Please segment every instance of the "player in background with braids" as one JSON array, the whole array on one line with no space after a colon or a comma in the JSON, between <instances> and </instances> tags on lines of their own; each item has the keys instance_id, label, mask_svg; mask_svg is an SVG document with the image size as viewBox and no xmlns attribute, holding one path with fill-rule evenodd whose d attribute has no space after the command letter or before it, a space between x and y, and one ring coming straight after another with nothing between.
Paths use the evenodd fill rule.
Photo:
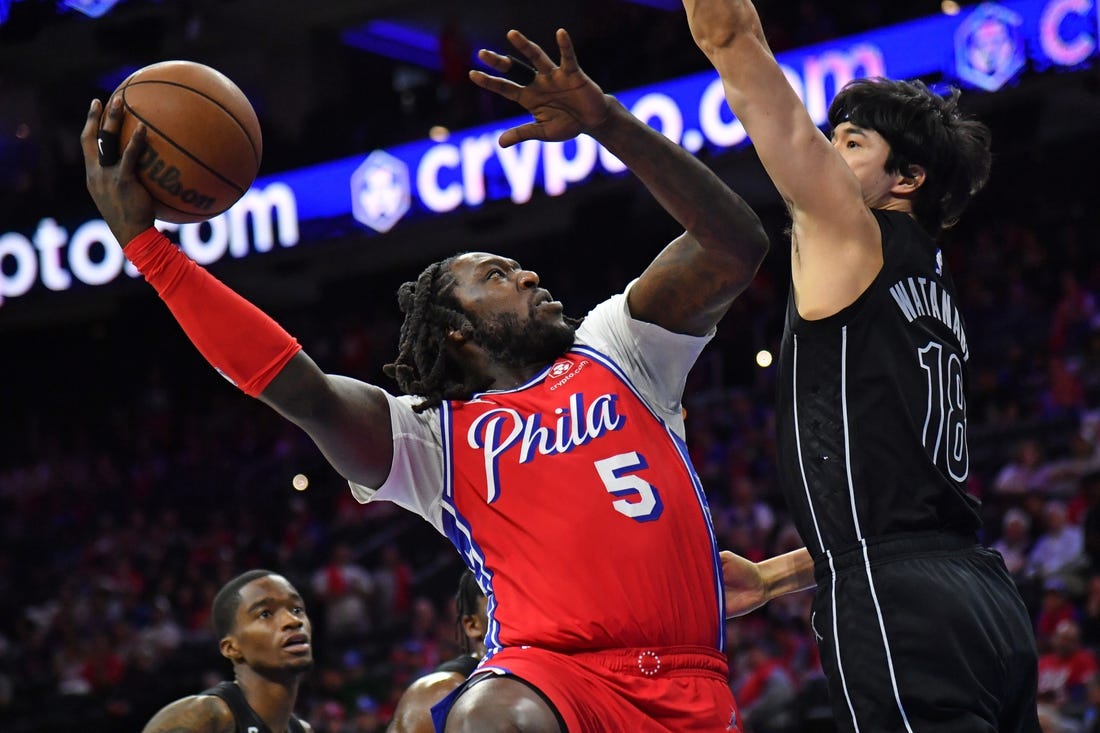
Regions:
<instances>
[{"instance_id":1,"label":"player in background with braids","mask_svg":"<svg viewBox=\"0 0 1100 733\"><path fill-rule=\"evenodd\" d=\"M232 662L235 679L171 703L160 710L145 726L142 733L309 733L311 726L292 715L301 680L312 667L311 627L301 596L285 578L268 570L257 569L245 572L226 583L214 597L212 619L222 655Z\"/></svg>"},{"instance_id":2,"label":"player in background with braids","mask_svg":"<svg viewBox=\"0 0 1100 733\"><path fill-rule=\"evenodd\" d=\"M507 256L468 251L435 264L398 291L404 316L398 357L387 369L405 395L395 397L378 386L323 372L282 328L200 268L154 229L150 200L133 173L145 137L141 126L116 165L102 166L97 158L98 101L93 103L82 137L89 191L126 254L160 295L197 348L219 372L305 430L361 501L390 500L420 515L452 541L488 596L487 656L474 676L432 711L449 731L739 731L724 647L725 586L706 501L685 447L681 402L687 373L733 301L750 284L767 250L767 238L756 215L703 163L634 116L581 71L567 32L556 32L560 63L515 30L507 38L535 72L525 85L504 78L517 61L483 49L479 58L500 76L471 71L474 84L523 106L535 120L503 132L499 144L508 147L527 140L566 141L586 132L629 167L685 232L668 244L626 290L596 306L578 326L542 286L537 275ZM116 132L121 111L112 102L103 129ZM642 242L608 242L607 247L644 246ZM663 601L677 598L675 614Z\"/></svg>"},{"instance_id":3,"label":"player in background with braids","mask_svg":"<svg viewBox=\"0 0 1100 733\"><path fill-rule=\"evenodd\" d=\"M978 544L978 501L967 493L965 367L969 353L954 284L935 240L960 214L987 179L991 158L989 129L959 113L957 90L942 98L920 83L875 79L852 82L838 93L829 110L831 141L817 128L768 48L756 10L750 0L683 0L693 38L720 74L730 108L743 125L790 212L792 285L779 363L777 441L780 484L817 573L812 620L837 722L844 731L1036 731L1036 648L1028 613L1000 555ZM784 575L762 570L757 590L768 599Z\"/></svg>"},{"instance_id":4,"label":"player in background with braids","mask_svg":"<svg viewBox=\"0 0 1100 733\"><path fill-rule=\"evenodd\" d=\"M477 584L476 578L469 569L461 574L455 598L456 610L456 624L460 630L464 653L439 665L430 673L414 681L399 700L387 733L431 733L435 730L430 709L466 680L473 672L485 654L484 639L488 623L486 598Z\"/></svg>"}]
</instances>

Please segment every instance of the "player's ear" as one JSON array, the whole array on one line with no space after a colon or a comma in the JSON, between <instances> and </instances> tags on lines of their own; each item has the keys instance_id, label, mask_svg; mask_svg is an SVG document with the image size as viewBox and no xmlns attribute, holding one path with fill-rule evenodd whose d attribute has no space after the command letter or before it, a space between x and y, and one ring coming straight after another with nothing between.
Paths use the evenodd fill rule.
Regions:
<instances>
[{"instance_id":1,"label":"player's ear","mask_svg":"<svg viewBox=\"0 0 1100 733\"><path fill-rule=\"evenodd\" d=\"M920 165L913 164L908 167L906 171L902 172L899 181L895 184L894 193L904 195L913 193L922 186L926 179L926 170Z\"/></svg>"},{"instance_id":2,"label":"player's ear","mask_svg":"<svg viewBox=\"0 0 1100 733\"><path fill-rule=\"evenodd\" d=\"M462 625L465 635L472 639L480 639L484 637L486 631L484 622L479 614L467 614L462 617Z\"/></svg>"},{"instance_id":3,"label":"player's ear","mask_svg":"<svg viewBox=\"0 0 1100 733\"><path fill-rule=\"evenodd\" d=\"M243 655L240 651L235 639L231 634L220 640L219 648L222 656L234 663L242 663L244 659Z\"/></svg>"}]
</instances>

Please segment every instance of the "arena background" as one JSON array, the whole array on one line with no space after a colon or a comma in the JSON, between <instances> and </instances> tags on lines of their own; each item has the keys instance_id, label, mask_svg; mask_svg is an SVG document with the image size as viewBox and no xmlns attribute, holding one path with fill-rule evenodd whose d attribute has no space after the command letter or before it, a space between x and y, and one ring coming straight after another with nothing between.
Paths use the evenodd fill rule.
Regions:
<instances>
[{"instance_id":1,"label":"arena background","mask_svg":"<svg viewBox=\"0 0 1100 733\"><path fill-rule=\"evenodd\" d=\"M406 683L457 651L451 596L461 569L454 551L424 521L387 505L360 507L304 435L222 380L197 354L147 285L124 276L108 284L55 291L41 284L0 303L0 728L18 733L137 730L159 706L229 674L207 624L211 594L230 576L255 565L281 570L308 596L318 662L297 708L320 731L380 731ZM185 58L210 64L233 78L253 100L264 131L262 178L428 139L434 125L457 131L515 117L519 111L482 94L464 80L477 46L501 47L505 30L516 26L546 46L558 25L571 30L582 67L609 93L657 84L709 70L691 41L679 4L660 0L570 0L558 3L233 0L122 1L97 18L84 14L110 3L0 2L0 293L18 277L16 251L50 220L70 234L97 215L84 188L78 136L91 97L104 98L129 70L158 60ZM965 88L964 105L992 126L996 156L991 183L943 243L959 284L972 347L969 406L972 490L984 500L986 543L1005 543L1013 519L1025 521L1022 540L1002 545L1032 609L1048 673L1040 681L1046 730L1090 730L1100 699L1087 680L1100 639L1100 582L1096 567L1100 400L1100 272L1097 168L1100 126L1096 7L1089 5L1092 25L1078 28L1092 49L1073 69L1041 68L1030 60L993 90ZM345 215L303 224L298 245L212 263L209 269L277 318L325 368L395 387L380 372L396 351L396 287L434 259L462 248L500 251L539 271L543 282L575 316L624 286L678 230L630 176L596 175L554 197L538 190L522 205L500 198L444 214L411 216L381 234ZM734 306L693 372L686 395L690 447L707 490L721 546L758 559L797 546L774 482L771 368L758 366L757 353L778 347L788 272L784 212L751 150L705 147L699 154L759 210L774 246L755 284ZM732 682L754 733L830 730L808 628L806 593L729 623ZM944 12L938 2L760 2L772 49L780 53Z\"/></svg>"}]
</instances>

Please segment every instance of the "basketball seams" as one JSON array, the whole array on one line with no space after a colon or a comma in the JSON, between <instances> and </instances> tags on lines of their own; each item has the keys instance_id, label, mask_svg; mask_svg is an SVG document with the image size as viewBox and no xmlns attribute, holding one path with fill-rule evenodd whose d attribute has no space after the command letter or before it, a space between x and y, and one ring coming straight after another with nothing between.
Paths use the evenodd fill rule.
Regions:
<instances>
[{"instance_id":1,"label":"basketball seams","mask_svg":"<svg viewBox=\"0 0 1100 733\"><path fill-rule=\"evenodd\" d=\"M137 113L125 100L125 90L123 90L123 105L126 111L137 120L145 124L150 131L154 132L177 151L226 184L243 195L245 191L240 185L229 179L206 163L181 146L172 138L167 135L159 128ZM178 211L183 211L163 201L160 197L156 197L159 202Z\"/></svg>"},{"instance_id":2,"label":"basketball seams","mask_svg":"<svg viewBox=\"0 0 1100 733\"><path fill-rule=\"evenodd\" d=\"M202 91L186 84L170 80L150 79L145 80L138 78L127 83L123 89L123 99L125 103L125 92L129 87L147 84L161 84L175 87L189 91L205 99L223 111L240 129L248 141L258 168L261 162L261 156L248 129L234 113L217 99ZM128 110L132 111L127 104Z\"/></svg>"},{"instance_id":3,"label":"basketball seams","mask_svg":"<svg viewBox=\"0 0 1100 733\"><path fill-rule=\"evenodd\" d=\"M174 223L200 223L206 221L210 218L217 216L227 211L229 207L217 212L205 212L198 214L193 211L182 209L171 204L158 199L158 203L165 209L169 209L185 216L190 217L190 221L178 221Z\"/></svg>"},{"instance_id":4,"label":"basketball seams","mask_svg":"<svg viewBox=\"0 0 1100 733\"><path fill-rule=\"evenodd\" d=\"M120 134L128 140L137 124L146 125L151 137L140 162L139 179L155 200L154 214L160 219L180 224L205 221L228 210L247 193L259 171L263 147L262 134L254 109L239 87L214 68L190 61L166 61L152 64L131 74L114 90L124 111Z\"/></svg>"}]
</instances>

